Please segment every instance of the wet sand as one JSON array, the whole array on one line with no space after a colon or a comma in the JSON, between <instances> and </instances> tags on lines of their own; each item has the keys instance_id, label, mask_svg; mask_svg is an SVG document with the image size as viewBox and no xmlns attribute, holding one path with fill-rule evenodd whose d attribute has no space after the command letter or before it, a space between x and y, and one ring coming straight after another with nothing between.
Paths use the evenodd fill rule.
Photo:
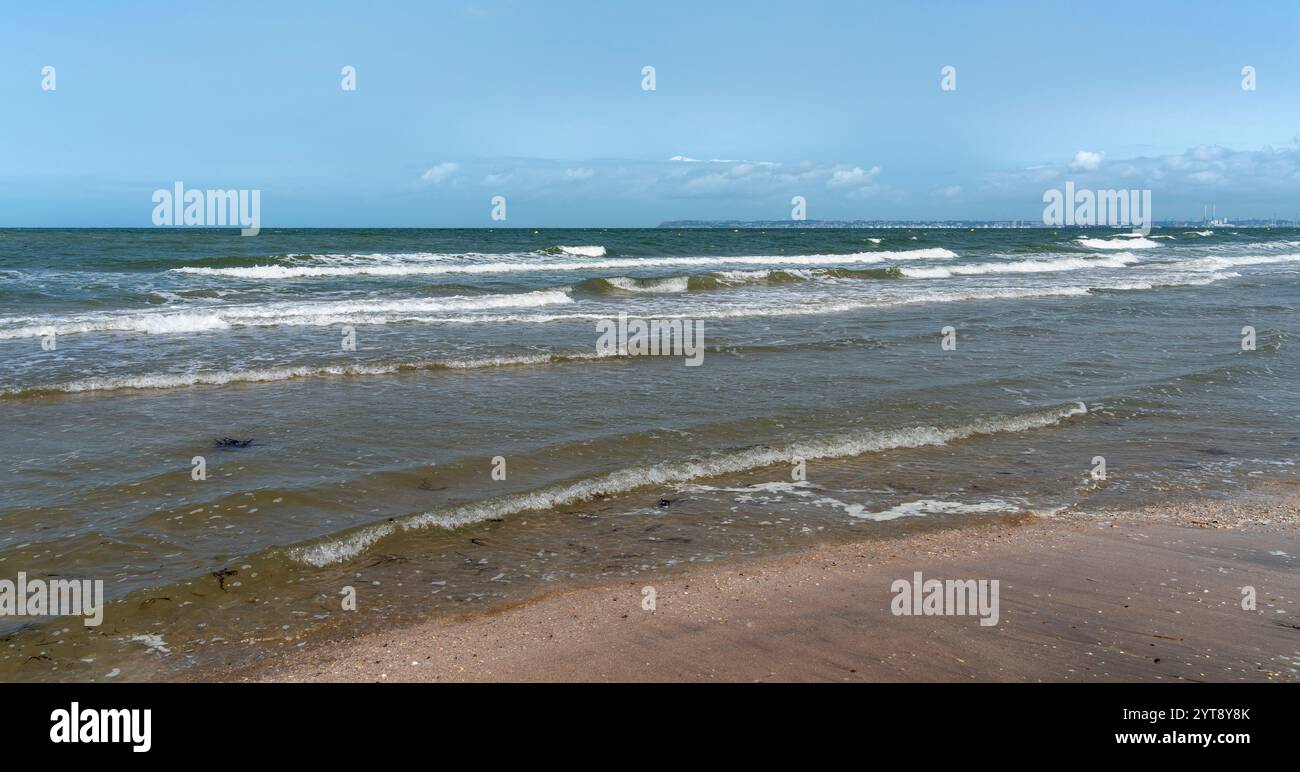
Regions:
<instances>
[{"instance_id":1,"label":"wet sand","mask_svg":"<svg viewBox=\"0 0 1300 772\"><path fill-rule=\"evenodd\" d=\"M250 668L219 674L226 680L307 681L1300 681L1300 495L1290 494L1105 515L1026 517L896 538L814 548L791 556L698 567L658 578L561 591L500 611L463 618L438 618L408 627L323 643ZM1000 586L999 624L981 627L976 616L894 616L892 581L911 578L917 570L927 579L998 579ZM1242 609L1244 586L1255 587L1256 609ZM642 587L655 588L655 610L643 609Z\"/></svg>"}]
</instances>

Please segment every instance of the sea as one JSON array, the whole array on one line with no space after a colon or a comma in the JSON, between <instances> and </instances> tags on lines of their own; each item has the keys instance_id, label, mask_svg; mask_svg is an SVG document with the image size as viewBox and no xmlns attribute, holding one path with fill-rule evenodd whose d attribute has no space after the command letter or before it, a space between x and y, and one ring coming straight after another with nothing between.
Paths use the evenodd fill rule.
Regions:
<instances>
[{"instance_id":1,"label":"sea","mask_svg":"<svg viewBox=\"0 0 1300 772\"><path fill-rule=\"evenodd\" d=\"M1123 229L266 229L252 238L224 229L0 229L0 578L102 580L106 606L98 627L76 616L0 616L0 681L181 679L255 663L328 640L443 615L478 614L571 586L604 582L645 583L691 566L789 553L819 543L871 540L998 519L1069 516L1108 518L1118 511L1209 497L1243 497L1293 480L1300 451L1300 229L1220 227ZM665 346L602 345L602 329L653 326ZM681 330L697 331L695 356L668 343Z\"/></svg>"}]
</instances>

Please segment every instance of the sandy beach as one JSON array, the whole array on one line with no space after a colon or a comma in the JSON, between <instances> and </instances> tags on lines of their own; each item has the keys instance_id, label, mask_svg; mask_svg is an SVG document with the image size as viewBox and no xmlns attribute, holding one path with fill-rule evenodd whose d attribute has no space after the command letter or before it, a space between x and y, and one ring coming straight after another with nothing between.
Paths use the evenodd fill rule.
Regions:
<instances>
[{"instance_id":1,"label":"sandy beach","mask_svg":"<svg viewBox=\"0 0 1300 772\"><path fill-rule=\"evenodd\" d=\"M1022 516L954 529L809 549L790 556L703 566L649 580L560 591L493 613L461 618L438 618L415 625L317 645L248 669L221 674L225 680L288 681L1010 681L1300 681L1300 496L1287 494L1146 509L1119 515ZM894 616L890 583L918 572L931 579L999 579L1001 606L997 625L982 627L974 616ZM1255 588L1255 609L1243 609L1243 587ZM654 586L655 610L643 608L645 586Z\"/></svg>"}]
</instances>

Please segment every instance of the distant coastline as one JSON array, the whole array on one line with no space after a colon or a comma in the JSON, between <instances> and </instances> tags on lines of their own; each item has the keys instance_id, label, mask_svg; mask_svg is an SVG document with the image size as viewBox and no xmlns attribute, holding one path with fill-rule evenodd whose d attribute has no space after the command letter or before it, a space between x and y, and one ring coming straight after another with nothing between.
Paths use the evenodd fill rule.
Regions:
<instances>
[{"instance_id":1,"label":"distant coastline","mask_svg":"<svg viewBox=\"0 0 1300 772\"><path fill-rule=\"evenodd\" d=\"M768 220L752 221L730 220L670 220L659 223L658 228L722 229L727 228L760 229L945 229L968 228L1005 229L1051 229L1060 230L1063 226L1045 225L1040 220L945 220L941 221L877 220ZM1156 221L1154 228L1194 228L1217 227L1250 228L1297 227L1293 221L1252 219L1229 223L1209 223L1202 221ZM1116 230L1115 226L1067 226L1074 228L1086 229L1092 227L1101 230Z\"/></svg>"}]
</instances>

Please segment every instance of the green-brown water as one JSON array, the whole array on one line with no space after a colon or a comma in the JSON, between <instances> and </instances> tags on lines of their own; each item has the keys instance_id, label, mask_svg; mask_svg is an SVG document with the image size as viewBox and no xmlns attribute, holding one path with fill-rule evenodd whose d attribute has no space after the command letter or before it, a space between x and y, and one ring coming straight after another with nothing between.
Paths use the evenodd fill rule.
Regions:
<instances>
[{"instance_id":1,"label":"green-brown water","mask_svg":"<svg viewBox=\"0 0 1300 772\"><path fill-rule=\"evenodd\" d=\"M678 566L1019 512L1127 507L1181 496L1230 495L1294 473L1300 442L1296 307L1300 292L1300 231L1156 231L1141 240L1093 230L896 230L682 231L663 229L554 231L266 231L254 238L201 230L0 231L0 412L5 417L0 472L0 576L102 578L110 601L102 627L84 628L79 619L1 619L0 680L174 677L193 665L236 663L297 646L316 634L481 607L574 582L638 576ZM619 315L703 323L706 348L701 366L687 367L682 356L598 356L596 322ZM215 448L221 436L254 440L247 448ZM341 609L342 588L356 589L358 611ZM1092 477L1095 456L1106 458L1107 480ZM1255 328L1254 350L1242 350L1244 326ZM956 330L956 348L942 348L943 327ZM201 455L207 479L191 474Z\"/></svg>"}]
</instances>

